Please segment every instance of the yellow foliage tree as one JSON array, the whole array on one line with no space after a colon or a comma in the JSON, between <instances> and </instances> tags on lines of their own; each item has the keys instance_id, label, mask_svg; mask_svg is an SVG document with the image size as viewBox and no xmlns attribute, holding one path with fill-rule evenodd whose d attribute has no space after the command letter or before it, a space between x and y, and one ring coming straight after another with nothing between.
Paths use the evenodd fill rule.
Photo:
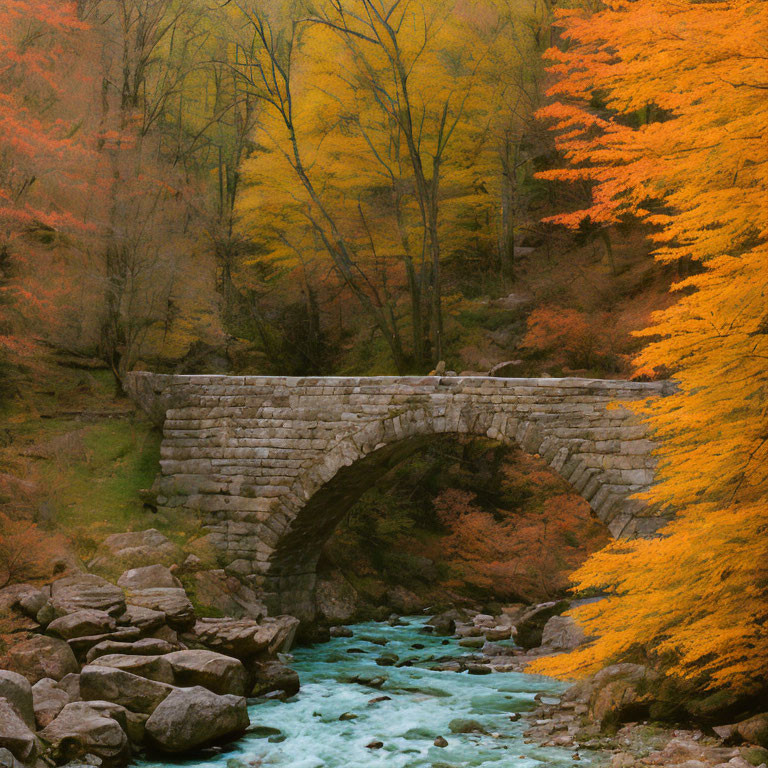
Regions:
<instances>
[{"instance_id":1,"label":"yellow foliage tree","mask_svg":"<svg viewBox=\"0 0 768 768\"><path fill-rule=\"evenodd\" d=\"M238 49L236 65L264 106L257 134L258 148L243 168L248 187L241 200L243 219L272 259L300 269L305 281L309 262L329 264L387 341L397 370L403 371L440 358L443 350L442 261L448 252L461 249L461 221L469 209L481 218L492 219L502 168L500 154L505 130L514 117L507 105L516 90L524 92L525 76L502 76L523 66L521 51L533 45L530 29L516 26L524 14L515 4L501 0L401 3L394 0L332 0L277 9L266 4L237 0L234 4L254 32L252 47Z\"/></svg>"},{"instance_id":2,"label":"yellow foliage tree","mask_svg":"<svg viewBox=\"0 0 768 768\"><path fill-rule=\"evenodd\" d=\"M559 17L571 44L566 51L551 51L560 80L551 92L560 99L544 111L561 132L559 142L573 166L547 174L554 179L588 179L594 184L593 207L557 217L573 227L585 219L607 225L630 213L656 226L657 259L700 262L695 274L674 286L683 296L643 334L651 340L637 364L671 374L679 385L678 392L644 409L659 444L658 483L646 494L649 501L678 513L659 539L615 543L591 558L574 576L577 589L606 589L610 597L578 609L574 615L596 639L576 652L536 662L534 671L570 676L586 675L611 662L639 655L656 657L671 674L688 678L703 688L726 687L751 695L764 689L768 655L768 239L768 109L765 46L768 6L754 0L728 0L706 4L665 0L611 0L600 12L568 11ZM607 111L599 115L594 106L602 100Z\"/></svg>"}]
</instances>

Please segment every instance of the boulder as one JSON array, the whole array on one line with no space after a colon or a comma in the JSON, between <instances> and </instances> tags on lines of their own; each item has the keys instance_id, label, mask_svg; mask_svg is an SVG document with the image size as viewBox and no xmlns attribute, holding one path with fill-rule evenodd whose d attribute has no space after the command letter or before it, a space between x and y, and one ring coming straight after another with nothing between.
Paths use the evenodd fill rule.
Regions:
<instances>
[{"instance_id":1,"label":"boulder","mask_svg":"<svg viewBox=\"0 0 768 768\"><path fill-rule=\"evenodd\" d=\"M0 698L4 698L14 709L27 726L34 729L35 725L35 719L32 688L28 679L22 675L8 670L0 670Z\"/></svg>"},{"instance_id":2,"label":"boulder","mask_svg":"<svg viewBox=\"0 0 768 768\"><path fill-rule=\"evenodd\" d=\"M159 564L167 566L175 564L180 565L184 559L184 551L154 528L143 531L129 532L111 535L102 542L97 551L96 556L91 566L95 568L113 567L115 560L130 568L135 568Z\"/></svg>"},{"instance_id":3,"label":"boulder","mask_svg":"<svg viewBox=\"0 0 768 768\"><path fill-rule=\"evenodd\" d=\"M331 580L319 580L316 587L315 594L316 608L320 618L328 624L344 624L350 621L355 615L358 609L359 601L359 596L357 592L343 577Z\"/></svg>"},{"instance_id":4,"label":"boulder","mask_svg":"<svg viewBox=\"0 0 768 768\"><path fill-rule=\"evenodd\" d=\"M571 616L552 616L543 627L541 645L554 651L572 650L582 644L586 638L583 630Z\"/></svg>"},{"instance_id":5,"label":"boulder","mask_svg":"<svg viewBox=\"0 0 768 768\"><path fill-rule=\"evenodd\" d=\"M118 704L134 712L149 714L174 690L170 684L154 681L117 668L98 666L94 664L83 668L80 680L81 695L84 700L102 700Z\"/></svg>"},{"instance_id":6,"label":"boulder","mask_svg":"<svg viewBox=\"0 0 768 768\"><path fill-rule=\"evenodd\" d=\"M283 691L287 697L295 695L300 690L300 682L298 674L291 668L277 661L253 664L250 668L252 682L250 696L255 697L262 696L277 691Z\"/></svg>"},{"instance_id":7,"label":"boulder","mask_svg":"<svg viewBox=\"0 0 768 768\"><path fill-rule=\"evenodd\" d=\"M125 627L117 630L111 633L72 638L67 642L78 660L82 663L85 659L90 649L106 641L119 642L133 642L138 640L141 636L141 632L137 629L133 627Z\"/></svg>"},{"instance_id":8,"label":"boulder","mask_svg":"<svg viewBox=\"0 0 768 768\"><path fill-rule=\"evenodd\" d=\"M79 672L79 666L73 653L68 644L61 639L44 636L35 636L14 646L8 651L9 667L24 676L32 684L44 678L51 678L58 681L68 674Z\"/></svg>"},{"instance_id":9,"label":"boulder","mask_svg":"<svg viewBox=\"0 0 768 768\"><path fill-rule=\"evenodd\" d=\"M70 673L63 677L58 683L58 687L66 692L70 698L71 701L79 701L82 699L80 689L80 673Z\"/></svg>"},{"instance_id":10,"label":"boulder","mask_svg":"<svg viewBox=\"0 0 768 768\"><path fill-rule=\"evenodd\" d=\"M17 760L15 756L7 748L0 748L0 768L25 768L24 764Z\"/></svg>"},{"instance_id":11,"label":"boulder","mask_svg":"<svg viewBox=\"0 0 768 768\"><path fill-rule=\"evenodd\" d=\"M453 635L456 629L456 621L461 620L461 616L458 611L452 610L434 616L428 620L426 626L431 628L431 633L435 635L444 636Z\"/></svg>"},{"instance_id":12,"label":"boulder","mask_svg":"<svg viewBox=\"0 0 768 768\"><path fill-rule=\"evenodd\" d=\"M516 623L516 643L526 650L532 648L540 646L542 642L543 629L548 620L553 616L563 613L568 607L568 601L540 603L532 606L523 613Z\"/></svg>"},{"instance_id":13,"label":"boulder","mask_svg":"<svg viewBox=\"0 0 768 768\"><path fill-rule=\"evenodd\" d=\"M51 745L52 755L59 764L82 759L87 755L93 755L99 758L105 768L116 768L127 764L131 756L130 745L124 729L118 719L120 712L107 702L77 702L66 705L55 719L42 730L41 737Z\"/></svg>"},{"instance_id":14,"label":"boulder","mask_svg":"<svg viewBox=\"0 0 768 768\"><path fill-rule=\"evenodd\" d=\"M231 694L244 697L247 693L247 671L240 660L210 650L183 650L171 653L163 657L171 669L175 685L184 687L201 686L217 694Z\"/></svg>"},{"instance_id":15,"label":"boulder","mask_svg":"<svg viewBox=\"0 0 768 768\"><path fill-rule=\"evenodd\" d=\"M52 621L48 626L46 630L48 634L67 640L74 638L113 632L116 628L115 618L103 610L86 609L65 615Z\"/></svg>"},{"instance_id":16,"label":"boulder","mask_svg":"<svg viewBox=\"0 0 768 768\"><path fill-rule=\"evenodd\" d=\"M129 604L139 606L164 613L169 626L176 630L183 631L191 628L195 623L195 613L194 608L183 588L171 587L161 587L157 588L146 588L129 591L127 599Z\"/></svg>"},{"instance_id":17,"label":"boulder","mask_svg":"<svg viewBox=\"0 0 768 768\"><path fill-rule=\"evenodd\" d=\"M0 698L0 748L8 749L21 762L33 761L37 754L37 742L34 732L23 720L9 701L4 698Z\"/></svg>"},{"instance_id":18,"label":"boulder","mask_svg":"<svg viewBox=\"0 0 768 768\"><path fill-rule=\"evenodd\" d=\"M653 699L647 692L648 686L655 678L655 674L644 665L622 663L606 667L587 680L580 684L588 700L588 707L591 718L603 728L611 728L625 721L646 718Z\"/></svg>"},{"instance_id":19,"label":"boulder","mask_svg":"<svg viewBox=\"0 0 768 768\"><path fill-rule=\"evenodd\" d=\"M33 620L37 620L37 616L49 603L48 596L36 587L28 584L14 584L0 590L0 613L9 612L13 610L17 610Z\"/></svg>"},{"instance_id":20,"label":"boulder","mask_svg":"<svg viewBox=\"0 0 768 768\"><path fill-rule=\"evenodd\" d=\"M487 733L486 729L477 721L473 719L463 718L457 718L450 721L449 725L449 729L452 733L459 734L479 733L483 734Z\"/></svg>"},{"instance_id":21,"label":"boulder","mask_svg":"<svg viewBox=\"0 0 768 768\"><path fill-rule=\"evenodd\" d=\"M250 723L244 698L231 695L219 695L199 686L189 688L178 688L173 690L154 711L146 722L146 734L148 742L157 749L169 753L180 753L198 748L225 738L231 738L243 733Z\"/></svg>"},{"instance_id":22,"label":"boulder","mask_svg":"<svg viewBox=\"0 0 768 768\"><path fill-rule=\"evenodd\" d=\"M111 702L94 700L86 702L79 702L79 708L83 711L89 709L114 720L119 724L131 743L141 746L144 742L144 725L149 716L145 714L132 712L117 704ZM78 711L78 707L72 707L73 712Z\"/></svg>"},{"instance_id":23,"label":"boulder","mask_svg":"<svg viewBox=\"0 0 768 768\"><path fill-rule=\"evenodd\" d=\"M155 564L131 569L124 572L119 578L117 584L124 589L129 590L160 588L181 588L181 583L171 572L165 565Z\"/></svg>"},{"instance_id":24,"label":"boulder","mask_svg":"<svg viewBox=\"0 0 768 768\"><path fill-rule=\"evenodd\" d=\"M97 666L119 669L144 678L171 685L174 683L174 675L170 664L163 655L150 655L111 654L98 657Z\"/></svg>"},{"instance_id":25,"label":"boulder","mask_svg":"<svg viewBox=\"0 0 768 768\"><path fill-rule=\"evenodd\" d=\"M143 638L133 643L105 640L92 647L87 653L86 662L90 665L95 659L112 654L122 654L146 656L156 656L166 654L178 650L178 646L161 639L151 638Z\"/></svg>"},{"instance_id":26,"label":"boulder","mask_svg":"<svg viewBox=\"0 0 768 768\"><path fill-rule=\"evenodd\" d=\"M502 640L508 640L512 635L512 626L504 626L498 625L485 631L485 636L488 641L495 642Z\"/></svg>"},{"instance_id":27,"label":"boulder","mask_svg":"<svg viewBox=\"0 0 768 768\"><path fill-rule=\"evenodd\" d=\"M768 713L761 713L736 724L736 730L744 741L766 748L768 748Z\"/></svg>"},{"instance_id":28,"label":"boulder","mask_svg":"<svg viewBox=\"0 0 768 768\"><path fill-rule=\"evenodd\" d=\"M142 633L148 633L163 626L166 619L165 613L138 605L127 604L125 613L118 617L118 624L132 626L139 629Z\"/></svg>"},{"instance_id":29,"label":"boulder","mask_svg":"<svg viewBox=\"0 0 768 768\"><path fill-rule=\"evenodd\" d=\"M51 586L51 603L60 614L68 614L84 610L92 610L103 611L113 616L121 615L125 610L125 598L122 590L104 579L94 574L84 573L76 573L53 582Z\"/></svg>"},{"instance_id":30,"label":"boulder","mask_svg":"<svg viewBox=\"0 0 768 768\"><path fill-rule=\"evenodd\" d=\"M272 655L290 650L299 623L298 619L291 616L280 616L272 618L266 618L259 622L247 619L236 620L227 618L217 619L199 619L191 632L197 642L213 650L243 660L262 655Z\"/></svg>"},{"instance_id":31,"label":"boulder","mask_svg":"<svg viewBox=\"0 0 768 768\"><path fill-rule=\"evenodd\" d=\"M413 615L419 613L422 607L422 602L415 593L401 586L396 586L386 592L386 600L390 607L400 615Z\"/></svg>"},{"instance_id":32,"label":"boulder","mask_svg":"<svg viewBox=\"0 0 768 768\"><path fill-rule=\"evenodd\" d=\"M32 692L34 712L34 718L37 729L43 729L55 719L64 707L71 702L69 694L60 688L52 678L45 678L32 685Z\"/></svg>"},{"instance_id":33,"label":"boulder","mask_svg":"<svg viewBox=\"0 0 768 768\"><path fill-rule=\"evenodd\" d=\"M246 586L238 578L226 574L225 570L198 570L192 577L195 598L198 604L206 608L214 609L228 616L258 620L267 615L267 609L255 592Z\"/></svg>"}]
</instances>

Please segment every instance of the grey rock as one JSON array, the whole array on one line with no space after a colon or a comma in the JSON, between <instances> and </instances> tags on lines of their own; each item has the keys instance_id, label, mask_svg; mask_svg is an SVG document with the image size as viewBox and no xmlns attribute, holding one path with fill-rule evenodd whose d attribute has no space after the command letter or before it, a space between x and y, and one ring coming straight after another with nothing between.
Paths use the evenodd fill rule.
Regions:
<instances>
[{"instance_id":1,"label":"grey rock","mask_svg":"<svg viewBox=\"0 0 768 768\"><path fill-rule=\"evenodd\" d=\"M122 670L146 679L170 685L174 684L174 676L172 668L166 656L158 655L109 654L99 657L96 663L99 667L108 667Z\"/></svg>"},{"instance_id":2,"label":"grey rock","mask_svg":"<svg viewBox=\"0 0 768 768\"><path fill-rule=\"evenodd\" d=\"M36 619L38 614L49 602L48 597L40 589L28 584L14 584L0 590L0 613L7 612L15 609L32 619Z\"/></svg>"},{"instance_id":3,"label":"grey rock","mask_svg":"<svg viewBox=\"0 0 768 768\"><path fill-rule=\"evenodd\" d=\"M35 719L32 688L28 679L22 675L8 670L0 670L0 697L8 701L28 727L35 729Z\"/></svg>"},{"instance_id":4,"label":"grey rock","mask_svg":"<svg viewBox=\"0 0 768 768\"><path fill-rule=\"evenodd\" d=\"M273 655L279 652L287 652L292 645L299 622L290 615L264 619L259 622L253 620L215 619L201 619L197 621L192 632L197 641L211 649L244 660L263 654Z\"/></svg>"},{"instance_id":5,"label":"grey rock","mask_svg":"<svg viewBox=\"0 0 768 768\"><path fill-rule=\"evenodd\" d=\"M57 683L59 688L65 691L72 702L81 700L80 683L80 673L70 673L65 676Z\"/></svg>"},{"instance_id":6,"label":"grey rock","mask_svg":"<svg viewBox=\"0 0 768 768\"><path fill-rule=\"evenodd\" d=\"M248 673L240 660L213 651L202 650L183 650L174 652L163 657L171 668L174 684L178 686L202 686L217 694L230 694L244 697L248 692Z\"/></svg>"},{"instance_id":7,"label":"grey rock","mask_svg":"<svg viewBox=\"0 0 768 768\"><path fill-rule=\"evenodd\" d=\"M31 761L36 757L38 750L36 737L31 728L25 723L11 703L4 698L0 698L0 748L8 749L15 758L23 762Z\"/></svg>"},{"instance_id":8,"label":"grey rock","mask_svg":"<svg viewBox=\"0 0 768 768\"><path fill-rule=\"evenodd\" d=\"M223 570L200 570L193 575L194 591L197 603L205 608L214 609L227 616L258 620L267 615L267 610L264 604L256 593L237 578L229 575Z\"/></svg>"},{"instance_id":9,"label":"grey rock","mask_svg":"<svg viewBox=\"0 0 768 768\"><path fill-rule=\"evenodd\" d=\"M282 663L273 661L251 665L250 670L252 679L251 696L256 697L265 695L277 691L282 691L289 697L295 695L300 690L300 681L299 676L293 669Z\"/></svg>"},{"instance_id":10,"label":"grey rock","mask_svg":"<svg viewBox=\"0 0 768 768\"><path fill-rule=\"evenodd\" d=\"M474 733L479 733L483 734L487 733L486 729L478 721L467 718L457 718L450 721L449 726L449 730L453 733L459 734Z\"/></svg>"},{"instance_id":11,"label":"grey rock","mask_svg":"<svg viewBox=\"0 0 768 768\"><path fill-rule=\"evenodd\" d=\"M79 672L79 666L73 652L65 641L55 638L44 636L36 636L13 646L8 653L9 663L11 669L23 675L32 684L44 678L51 678L55 680L61 680L65 675Z\"/></svg>"},{"instance_id":12,"label":"grey rock","mask_svg":"<svg viewBox=\"0 0 768 768\"><path fill-rule=\"evenodd\" d=\"M43 729L55 719L64 707L71 702L69 694L58 685L53 679L46 678L37 682L32 688L32 692L34 712L34 719L38 730Z\"/></svg>"},{"instance_id":13,"label":"grey rock","mask_svg":"<svg viewBox=\"0 0 768 768\"><path fill-rule=\"evenodd\" d=\"M554 651L572 650L582 644L585 640L585 635L583 630L571 616L552 616L543 627L541 645Z\"/></svg>"},{"instance_id":14,"label":"grey rock","mask_svg":"<svg viewBox=\"0 0 768 768\"><path fill-rule=\"evenodd\" d=\"M174 689L172 685L147 679L116 668L89 665L83 668L80 680L81 695L84 700L103 700L118 704L134 712L151 714L155 709Z\"/></svg>"},{"instance_id":15,"label":"grey rock","mask_svg":"<svg viewBox=\"0 0 768 768\"><path fill-rule=\"evenodd\" d=\"M148 633L161 627L165 622L166 618L163 612L137 605L127 604L125 613L118 617L118 623L122 625L129 625L137 628L144 633Z\"/></svg>"},{"instance_id":16,"label":"grey rock","mask_svg":"<svg viewBox=\"0 0 768 768\"><path fill-rule=\"evenodd\" d=\"M116 768L127 764L131 756L130 745L124 729L119 721L121 716L120 709L106 702L79 702L66 705L59 714L41 733L41 737L51 745L52 755L60 763L85 759L87 755L94 755L100 759L105 768Z\"/></svg>"},{"instance_id":17,"label":"grey rock","mask_svg":"<svg viewBox=\"0 0 768 768\"><path fill-rule=\"evenodd\" d=\"M167 566L156 564L131 569L124 572L119 578L117 584L122 588L128 590L159 588L181 588L181 583L171 572Z\"/></svg>"},{"instance_id":18,"label":"grey rock","mask_svg":"<svg viewBox=\"0 0 768 768\"><path fill-rule=\"evenodd\" d=\"M324 621L330 624L343 624L350 621L355 615L358 609L359 601L359 596L356 590L342 578L330 580L319 580L315 592L315 601L318 614Z\"/></svg>"},{"instance_id":19,"label":"grey rock","mask_svg":"<svg viewBox=\"0 0 768 768\"><path fill-rule=\"evenodd\" d=\"M169 587L162 587L158 588L145 588L128 591L127 598L128 603L164 613L169 626L176 630L183 631L191 628L195 623L195 613L194 608L183 588Z\"/></svg>"},{"instance_id":20,"label":"grey rock","mask_svg":"<svg viewBox=\"0 0 768 768\"><path fill-rule=\"evenodd\" d=\"M92 609L87 609L68 614L54 620L47 626L47 633L65 640L86 636L108 633L116 630L116 623L115 618L105 611Z\"/></svg>"},{"instance_id":21,"label":"grey rock","mask_svg":"<svg viewBox=\"0 0 768 768\"><path fill-rule=\"evenodd\" d=\"M245 698L229 695L218 695L201 686L189 688L178 688L173 690L154 711L146 722L146 738L155 748L168 753L182 753L225 738L232 738L244 732L250 723Z\"/></svg>"},{"instance_id":22,"label":"grey rock","mask_svg":"<svg viewBox=\"0 0 768 768\"><path fill-rule=\"evenodd\" d=\"M532 606L524 612L516 622L516 643L525 649L533 648L541 645L544 626L551 617L563 613L568 607L567 601L552 601Z\"/></svg>"},{"instance_id":23,"label":"grey rock","mask_svg":"<svg viewBox=\"0 0 768 768\"><path fill-rule=\"evenodd\" d=\"M86 661L89 664L99 658L107 655L116 654L151 656L163 655L178 650L178 646L161 639L153 638L143 638L132 643L107 640L101 641L87 652Z\"/></svg>"},{"instance_id":24,"label":"grey rock","mask_svg":"<svg viewBox=\"0 0 768 768\"><path fill-rule=\"evenodd\" d=\"M461 615L456 611L448 611L434 616L427 621L427 626L432 627L432 634L440 636L448 636L454 634L456 627L456 621L461 619Z\"/></svg>"},{"instance_id":25,"label":"grey rock","mask_svg":"<svg viewBox=\"0 0 768 768\"><path fill-rule=\"evenodd\" d=\"M53 582L51 586L51 601L55 609L63 614L67 614L88 609L103 611L113 616L119 615L125 611L125 601L123 591L116 586L95 574L81 573L76 573Z\"/></svg>"},{"instance_id":26,"label":"grey rock","mask_svg":"<svg viewBox=\"0 0 768 768\"><path fill-rule=\"evenodd\" d=\"M141 636L141 631L134 627L124 627L110 633L73 638L67 641L70 647L77 658L81 662L85 660L90 649L106 641L117 642L130 642L137 641Z\"/></svg>"},{"instance_id":27,"label":"grey rock","mask_svg":"<svg viewBox=\"0 0 768 768\"><path fill-rule=\"evenodd\" d=\"M747 742L766 748L768 748L768 712L763 712L736 724L736 729L739 735Z\"/></svg>"},{"instance_id":28,"label":"grey rock","mask_svg":"<svg viewBox=\"0 0 768 768\"><path fill-rule=\"evenodd\" d=\"M4 748L0 748L0 768L25 768L23 763L21 763L8 749Z\"/></svg>"}]
</instances>

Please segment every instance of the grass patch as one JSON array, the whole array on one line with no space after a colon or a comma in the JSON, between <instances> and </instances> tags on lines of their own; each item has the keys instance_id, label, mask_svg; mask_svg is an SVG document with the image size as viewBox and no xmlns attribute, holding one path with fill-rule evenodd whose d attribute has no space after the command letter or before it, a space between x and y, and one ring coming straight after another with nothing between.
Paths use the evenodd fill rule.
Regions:
<instances>
[{"instance_id":1,"label":"grass patch","mask_svg":"<svg viewBox=\"0 0 768 768\"><path fill-rule=\"evenodd\" d=\"M71 448L42 461L40 475L48 490L56 526L72 539L79 554L84 557L90 556L100 540L111 533L153 527L160 529L169 527L165 518L146 509L138 493L140 489L150 487L159 468L160 442L161 436L145 422L131 419L121 419L88 425L74 432L78 439L70 441Z\"/></svg>"}]
</instances>

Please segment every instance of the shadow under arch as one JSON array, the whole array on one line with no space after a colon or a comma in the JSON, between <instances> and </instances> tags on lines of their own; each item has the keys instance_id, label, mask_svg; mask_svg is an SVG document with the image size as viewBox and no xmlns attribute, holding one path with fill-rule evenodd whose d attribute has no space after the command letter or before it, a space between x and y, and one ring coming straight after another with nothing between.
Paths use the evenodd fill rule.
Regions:
<instances>
[{"instance_id":1,"label":"shadow under arch","mask_svg":"<svg viewBox=\"0 0 768 768\"><path fill-rule=\"evenodd\" d=\"M440 436L489 438L539 456L577 492L587 500L596 516L604 522L614 536L620 535L609 523L610 513L603 517L598 511L608 512L623 504L634 508L638 502L613 494L601 484L601 473L570 457L571 447L565 443L542 436L535 424L508 417L501 413L466 408L435 416L425 410L405 411L400 415L368 424L358 432L341 440L317 462L297 478L289 494L279 500L280 509L272 515L273 548L263 573L264 598L271 614L289 613L304 621L312 621L315 615L316 569L323 545L350 508L390 470Z\"/></svg>"}]
</instances>

